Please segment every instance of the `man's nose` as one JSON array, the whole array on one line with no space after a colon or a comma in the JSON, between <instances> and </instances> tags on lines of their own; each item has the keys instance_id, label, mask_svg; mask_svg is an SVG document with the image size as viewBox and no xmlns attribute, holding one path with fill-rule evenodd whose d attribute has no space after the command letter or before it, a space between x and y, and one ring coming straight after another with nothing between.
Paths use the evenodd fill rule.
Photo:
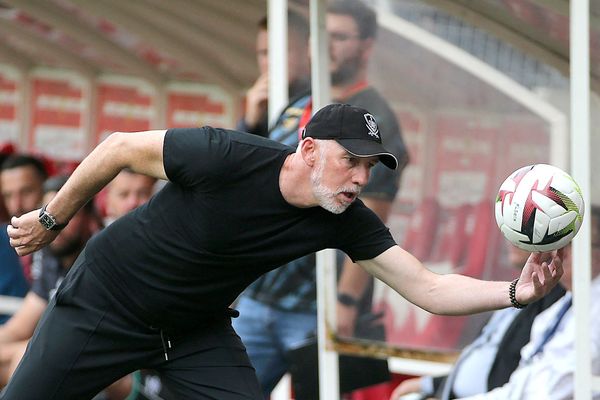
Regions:
<instances>
[{"instance_id":1,"label":"man's nose","mask_svg":"<svg viewBox=\"0 0 600 400\"><path fill-rule=\"evenodd\" d=\"M353 177L354 183L361 186L365 186L368 182L370 173L370 170L368 166L361 166L357 168L356 172Z\"/></svg>"}]
</instances>

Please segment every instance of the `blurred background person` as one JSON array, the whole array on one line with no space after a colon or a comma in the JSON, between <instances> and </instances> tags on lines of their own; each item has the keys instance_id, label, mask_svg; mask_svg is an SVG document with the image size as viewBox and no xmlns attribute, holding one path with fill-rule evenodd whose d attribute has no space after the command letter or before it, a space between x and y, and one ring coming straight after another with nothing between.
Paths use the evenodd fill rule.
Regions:
<instances>
[{"instance_id":1,"label":"blurred background person","mask_svg":"<svg viewBox=\"0 0 600 400\"><path fill-rule=\"evenodd\" d=\"M2 195L3 202L9 217L18 216L41 207L42 199L44 193L43 188L43 184L48 175L45 167L42 161L35 157L26 155L14 154L7 157L0 167L0 188ZM32 279L31 274L32 256L22 256L20 262L25 276L30 283Z\"/></svg>"},{"instance_id":2,"label":"blurred background person","mask_svg":"<svg viewBox=\"0 0 600 400\"><path fill-rule=\"evenodd\" d=\"M156 179L145 175L136 173L128 169L124 169L110 182L106 189L105 202L105 214L104 225L107 226L115 220L148 201L154 192L154 187L156 183Z\"/></svg>"},{"instance_id":3,"label":"blurred background person","mask_svg":"<svg viewBox=\"0 0 600 400\"><path fill-rule=\"evenodd\" d=\"M576 366L575 355L575 320L572 300L573 282L572 247L570 243L564 250L563 263L564 273L559 283L568 291L565 295L537 317L532 326L530 340L521 353L521 360L517 369L512 373L508 382L486 393L462 398L472 400L489 400L572 399L574 395L574 374ZM600 292L600 207L593 205L589 213L591 224L591 248L592 254L591 269L592 279L590 295L590 325L589 330L591 338L590 352L593 376L600 374L600 304L598 300ZM592 399L600 399L600 392L595 392Z\"/></svg>"},{"instance_id":4,"label":"blurred background person","mask_svg":"<svg viewBox=\"0 0 600 400\"><path fill-rule=\"evenodd\" d=\"M450 374L446 376L436 377L426 376L408 379L402 382L394 391L389 399L398 400L404 395L411 393L419 393L422 398L454 399L458 397L484 393L506 383L520 362L522 348L529 342L532 324L536 317L566 294L562 286L557 285L552 292L542 299L529 305L525 309L508 308L494 312L487 324L483 328L479 336L462 351ZM515 277L518 277L518 273L525 263L530 253L508 243L508 256L510 264L515 270Z\"/></svg>"},{"instance_id":5,"label":"blurred background person","mask_svg":"<svg viewBox=\"0 0 600 400\"><path fill-rule=\"evenodd\" d=\"M244 342L266 398L280 378L290 369L289 351L296 348L316 332L316 259L314 253L289 263L286 267L265 274L250 286L240 297L237 307L241 316L233 321L234 327ZM408 160L408 156L395 115L385 100L367 81L367 69L377 31L376 13L359 0L348 0L331 2L327 10L326 27L330 37L330 69L332 84L332 96L336 102L342 102L365 108L375 116L383 143L399 159L399 169L392 171L379 164L372 169L369 184L363 188L360 199L386 222L399 186L401 174ZM373 280L359 267L346 258L339 280L338 334L352 337L358 316L370 312ZM308 92L296 98L292 98L269 133L270 138L293 147L297 147L300 128L308 121L312 112L312 97Z\"/></svg>"},{"instance_id":6,"label":"blurred background person","mask_svg":"<svg viewBox=\"0 0 600 400\"><path fill-rule=\"evenodd\" d=\"M9 218L4 202L3 196L0 196L0 295L18 297L24 297L29 288L25 275L18 256L15 251L10 245L6 229ZM4 146L0 148L0 167L13 151L12 146L9 151L5 151ZM0 325L7 321L10 316L5 314L0 314ZM1 186L1 178L0 181L0 193L2 193Z\"/></svg>"},{"instance_id":7,"label":"blurred background person","mask_svg":"<svg viewBox=\"0 0 600 400\"><path fill-rule=\"evenodd\" d=\"M267 17L263 17L258 24L258 32L256 38L256 57L260 75L246 94L244 115L237 125L238 130L262 136L268 136L268 87L269 83L268 62L268 24ZM288 92L289 98L294 98L302 94L306 94L310 88L310 68L308 56L309 52L309 25L305 16L290 8L288 15Z\"/></svg>"},{"instance_id":8,"label":"blurred background person","mask_svg":"<svg viewBox=\"0 0 600 400\"><path fill-rule=\"evenodd\" d=\"M14 249L10 246L5 224L0 224L0 295L5 296L24 297L29 289L29 286L25 277L19 258ZM0 325L9 320L9 315L4 314L0 314Z\"/></svg>"},{"instance_id":9,"label":"blurred background person","mask_svg":"<svg viewBox=\"0 0 600 400\"><path fill-rule=\"evenodd\" d=\"M99 221L91 202L78 212L64 229L60 233L54 242L46 248L34 254L34 260L32 272L34 279L31 289L27 294L22 305L17 311L4 325L0 326L0 387L5 385L21 358L38 322L60 283L88 240L99 228ZM42 197L45 202L49 201L66 181L66 177L60 176L49 179L44 186L46 194Z\"/></svg>"}]
</instances>

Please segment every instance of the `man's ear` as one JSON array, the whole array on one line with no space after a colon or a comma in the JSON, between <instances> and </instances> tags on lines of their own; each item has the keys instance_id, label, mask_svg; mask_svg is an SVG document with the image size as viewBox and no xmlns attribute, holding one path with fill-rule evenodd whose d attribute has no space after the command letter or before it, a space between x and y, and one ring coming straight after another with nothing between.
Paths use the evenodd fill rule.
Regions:
<instances>
[{"instance_id":1,"label":"man's ear","mask_svg":"<svg viewBox=\"0 0 600 400\"><path fill-rule=\"evenodd\" d=\"M315 140L311 137L306 137L308 138L303 139L300 145L300 150L302 157L304 161L308 166L313 167L315 163L316 149L316 144Z\"/></svg>"}]
</instances>

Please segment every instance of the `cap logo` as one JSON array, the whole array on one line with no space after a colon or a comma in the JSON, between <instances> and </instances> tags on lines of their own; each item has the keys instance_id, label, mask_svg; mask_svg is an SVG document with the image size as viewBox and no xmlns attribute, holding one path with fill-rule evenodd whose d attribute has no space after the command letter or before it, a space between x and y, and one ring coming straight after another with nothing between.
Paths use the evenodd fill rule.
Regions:
<instances>
[{"instance_id":1,"label":"cap logo","mask_svg":"<svg viewBox=\"0 0 600 400\"><path fill-rule=\"evenodd\" d=\"M369 113L364 114L364 116L366 122L366 126L368 130L368 134L375 137L379 139L379 133L377 124L375 118Z\"/></svg>"}]
</instances>

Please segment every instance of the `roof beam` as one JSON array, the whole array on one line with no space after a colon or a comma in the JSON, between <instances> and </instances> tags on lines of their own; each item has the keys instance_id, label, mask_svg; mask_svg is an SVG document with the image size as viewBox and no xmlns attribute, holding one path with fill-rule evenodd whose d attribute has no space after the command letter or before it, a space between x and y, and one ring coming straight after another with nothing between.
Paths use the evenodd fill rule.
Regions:
<instances>
[{"instance_id":1,"label":"roof beam","mask_svg":"<svg viewBox=\"0 0 600 400\"><path fill-rule=\"evenodd\" d=\"M217 83L227 89L239 89L234 82L223 75L221 67L213 62L210 56L203 54L183 40L175 38L167 31L156 27L141 14L137 14L138 8L132 8L131 4L118 0L106 0L102 2L95 0L70 0L87 11L102 17L126 29L130 32L140 37L160 50L174 57L185 65L188 70L193 71L198 70L207 82Z\"/></svg>"},{"instance_id":2,"label":"roof beam","mask_svg":"<svg viewBox=\"0 0 600 400\"><path fill-rule=\"evenodd\" d=\"M424 0L429 4L474 26L484 29L497 37L510 43L524 52L555 68L565 76L569 77L569 58L568 49L560 44L550 43L545 36L545 32L537 31L527 24L508 14L495 6L490 7L487 2L456 0L451 1L443 0ZM596 91L600 91L600 82L599 78L592 77L591 82L592 88ZM508 20L512 21L510 25L502 22ZM489 15L495 15L495 19L490 18Z\"/></svg>"},{"instance_id":3,"label":"roof beam","mask_svg":"<svg viewBox=\"0 0 600 400\"><path fill-rule=\"evenodd\" d=\"M0 60L4 63L12 65L22 71L27 71L31 69L34 64L32 60L27 56L21 52L15 49L4 42L0 42Z\"/></svg>"},{"instance_id":4,"label":"roof beam","mask_svg":"<svg viewBox=\"0 0 600 400\"><path fill-rule=\"evenodd\" d=\"M70 52L65 50L60 46L23 27L17 22L10 20L3 20L0 26L0 34L6 37L14 35L16 39L24 42L33 49L37 53L49 59L54 60L60 65L73 69L80 73L86 77L90 78L98 74L98 69L80 57Z\"/></svg>"},{"instance_id":5,"label":"roof beam","mask_svg":"<svg viewBox=\"0 0 600 400\"><path fill-rule=\"evenodd\" d=\"M223 16L225 21L228 21L227 27L221 29L225 29L232 25L239 24L243 26L248 24L255 25L261 17L267 13L267 4L265 0L240 0L236 1L233 7L230 2L209 0L198 0L197 3L200 3L200 6L212 14L219 14Z\"/></svg>"},{"instance_id":6,"label":"roof beam","mask_svg":"<svg viewBox=\"0 0 600 400\"><path fill-rule=\"evenodd\" d=\"M565 58L563 53L558 51L549 51L545 45L531 38L530 35L523 36L521 30L512 28L506 24L501 23L495 19L491 19L486 12L482 12L474 7L472 2L465 6L460 0L449 1L443 0L424 0L429 4L454 16L474 26L481 28L506 41L518 47L528 54L531 54L553 66L562 72L568 74L569 69L568 62ZM531 27L523 27L530 31Z\"/></svg>"},{"instance_id":7,"label":"roof beam","mask_svg":"<svg viewBox=\"0 0 600 400\"><path fill-rule=\"evenodd\" d=\"M50 25L77 40L91 46L108 58L123 66L131 73L157 84L165 80L164 76L142 60L131 53L115 44L101 35L98 30L91 28L59 7L48 2L43 1L25 0L2 0L40 21Z\"/></svg>"},{"instance_id":8,"label":"roof beam","mask_svg":"<svg viewBox=\"0 0 600 400\"><path fill-rule=\"evenodd\" d=\"M255 37L248 32L248 25L256 29L258 20L250 22L232 17L229 13L211 9L210 4L214 6L215 2L208 2L207 6L196 0L169 0L169 3L162 0L149 0L154 6L170 12L180 18L192 24L200 32L206 36L212 36L226 39L227 43L239 52L248 52L250 56L254 56ZM225 27L224 21L228 22ZM263 12L266 14L266 7ZM230 7L230 11L235 7Z\"/></svg>"},{"instance_id":9,"label":"roof beam","mask_svg":"<svg viewBox=\"0 0 600 400\"><path fill-rule=\"evenodd\" d=\"M186 59L193 57L195 61L187 63L210 75L211 80L229 88L242 86L238 76L231 72L231 65L238 65L247 61L219 46L215 46L215 40L210 38L195 30L190 30L189 26L182 21L154 7L146 1L129 2L120 0L107 0L120 7L123 12L142 20L155 31L159 31L160 36L168 40L168 46L162 49L167 52L176 43L185 48L184 54L177 56Z\"/></svg>"},{"instance_id":10,"label":"roof beam","mask_svg":"<svg viewBox=\"0 0 600 400\"><path fill-rule=\"evenodd\" d=\"M162 0L146 0L146 4L135 2L127 3L133 13L141 15L151 22L153 26L160 27L171 34L175 40L188 42L191 47L196 48L195 52L211 59L226 78L234 82L251 81L256 77L252 68L248 68L248 61L254 59L253 44L254 34L248 35L247 27L238 24L235 29L240 36L232 36L229 22L226 18L222 19L211 13L193 13L191 7L185 7L189 3L176 0L170 0L168 4ZM252 38L252 45L244 47L239 45L240 38ZM186 14L181 14L181 10L191 11ZM245 33L240 32L246 27ZM184 8L178 9L181 4Z\"/></svg>"}]
</instances>

